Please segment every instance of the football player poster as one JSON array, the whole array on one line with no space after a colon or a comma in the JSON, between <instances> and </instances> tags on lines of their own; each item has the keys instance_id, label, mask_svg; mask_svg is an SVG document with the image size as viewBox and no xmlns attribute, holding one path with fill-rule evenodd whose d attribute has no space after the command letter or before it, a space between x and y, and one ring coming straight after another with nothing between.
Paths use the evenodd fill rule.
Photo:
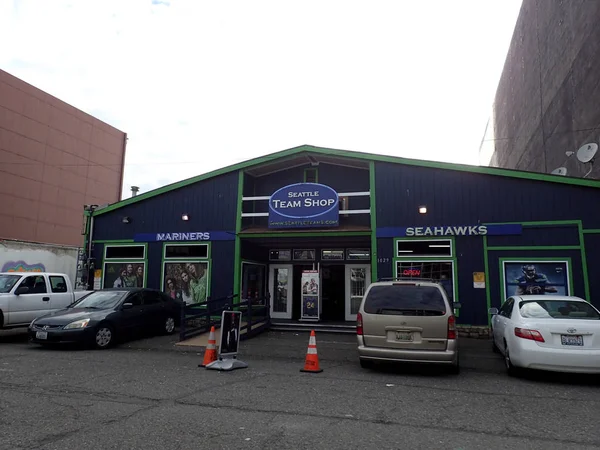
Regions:
<instances>
[{"instance_id":1,"label":"football player poster","mask_svg":"<svg viewBox=\"0 0 600 450\"><path fill-rule=\"evenodd\" d=\"M568 262L564 261L550 262L545 261L531 262L526 261L522 262L510 261L512 262L504 262L505 288L506 297L513 295L570 295L569 282Z\"/></svg>"}]
</instances>

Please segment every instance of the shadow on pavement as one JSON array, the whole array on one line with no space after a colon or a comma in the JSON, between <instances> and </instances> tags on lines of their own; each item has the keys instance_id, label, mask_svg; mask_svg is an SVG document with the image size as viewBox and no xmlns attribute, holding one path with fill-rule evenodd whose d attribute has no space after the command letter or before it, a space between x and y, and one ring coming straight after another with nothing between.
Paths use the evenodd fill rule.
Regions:
<instances>
[{"instance_id":1,"label":"shadow on pavement","mask_svg":"<svg viewBox=\"0 0 600 450\"><path fill-rule=\"evenodd\" d=\"M7 343L28 343L27 328L16 328L14 329L0 330L0 344Z\"/></svg>"}]
</instances>

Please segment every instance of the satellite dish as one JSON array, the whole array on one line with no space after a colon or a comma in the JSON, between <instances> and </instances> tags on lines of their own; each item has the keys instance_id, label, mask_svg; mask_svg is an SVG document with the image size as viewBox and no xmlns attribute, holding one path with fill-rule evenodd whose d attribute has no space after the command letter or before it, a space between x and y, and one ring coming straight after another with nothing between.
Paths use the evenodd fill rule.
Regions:
<instances>
[{"instance_id":1,"label":"satellite dish","mask_svg":"<svg viewBox=\"0 0 600 450\"><path fill-rule=\"evenodd\" d=\"M551 174L563 176L566 176L567 174L567 169L564 167L559 167L551 172Z\"/></svg>"},{"instance_id":2,"label":"satellite dish","mask_svg":"<svg viewBox=\"0 0 600 450\"><path fill-rule=\"evenodd\" d=\"M585 163L592 161L598 150L598 144L594 143L583 144L583 146L577 150L577 158L580 162Z\"/></svg>"}]
</instances>

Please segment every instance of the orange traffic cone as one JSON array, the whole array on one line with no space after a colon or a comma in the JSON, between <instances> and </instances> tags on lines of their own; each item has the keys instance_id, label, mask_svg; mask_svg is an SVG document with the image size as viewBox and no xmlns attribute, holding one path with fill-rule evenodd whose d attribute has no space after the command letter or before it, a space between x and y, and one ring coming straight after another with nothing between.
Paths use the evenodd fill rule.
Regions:
<instances>
[{"instance_id":1,"label":"orange traffic cone","mask_svg":"<svg viewBox=\"0 0 600 450\"><path fill-rule=\"evenodd\" d=\"M215 327L211 325L210 335L209 333L208 343L204 355L203 363L198 366L200 367L204 367L209 364L217 360L216 344L215 331Z\"/></svg>"},{"instance_id":2,"label":"orange traffic cone","mask_svg":"<svg viewBox=\"0 0 600 450\"><path fill-rule=\"evenodd\" d=\"M311 330L307 352L305 361L305 365L303 369L300 369L301 372L318 373L324 371L319 366L319 361L317 351L315 330Z\"/></svg>"}]
</instances>

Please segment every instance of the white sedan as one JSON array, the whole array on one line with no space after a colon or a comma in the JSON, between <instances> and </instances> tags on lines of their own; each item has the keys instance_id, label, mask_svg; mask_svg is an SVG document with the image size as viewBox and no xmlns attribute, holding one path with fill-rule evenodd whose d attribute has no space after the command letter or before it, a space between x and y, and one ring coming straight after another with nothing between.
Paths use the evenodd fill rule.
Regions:
<instances>
[{"instance_id":1,"label":"white sedan","mask_svg":"<svg viewBox=\"0 0 600 450\"><path fill-rule=\"evenodd\" d=\"M600 373L600 311L586 301L578 297L551 295L509 296L500 309L490 308L494 350L504 355L506 369L510 375L514 375L521 369L531 369L580 373Z\"/></svg>"}]
</instances>

